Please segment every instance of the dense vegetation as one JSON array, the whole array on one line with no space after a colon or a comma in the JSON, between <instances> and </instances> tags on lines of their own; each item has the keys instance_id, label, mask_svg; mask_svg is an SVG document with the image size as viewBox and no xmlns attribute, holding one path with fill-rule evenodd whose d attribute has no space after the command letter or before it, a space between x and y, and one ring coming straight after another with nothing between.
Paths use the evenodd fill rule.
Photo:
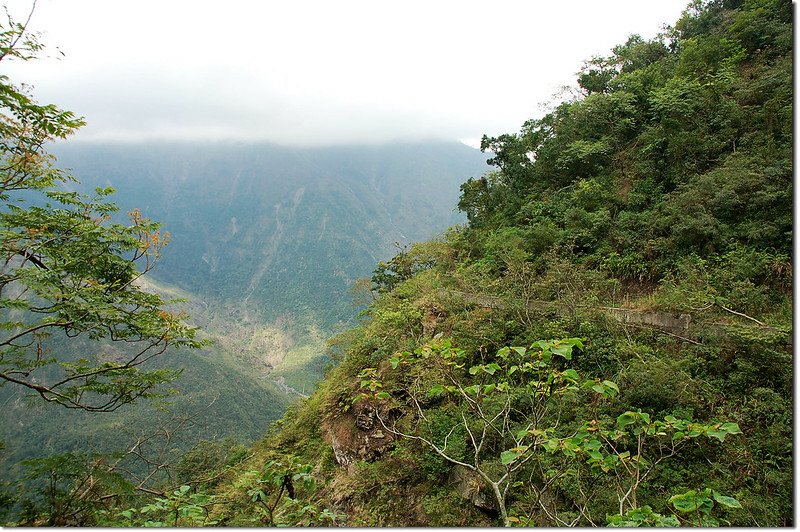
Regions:
<instances>
[{"instance_id":1,"label":"dense vegetation","mask_svg":"<svg viewBox=\"0 0 800 532\"><path fill-rule=\"evenodd\" d=\"M792 4L785 0L715 0L692 4L678 23L650 42L634 36L606 57L591 59L577 77L580 94L543 117L526 122L520 132L482 140L495 170L462 185L460 206L469 221L439 239L413 246L378 266L371 281L358 286L374 299L357 327L330 340L330 355L337 363L313 395L290 409L250 451L220 442L199 445L180 462L174 475L143 500L107 461L77 457L33 465L31 476L52 480L27 505L21 523L124 525L274 525L481 526L504 525L788 526L793 524L792 449Z\"/></svg>"},{"instance_id":2,"label":"dense vegetation","mask_svg":"<svg viewBox=\"0 0 800 532\"><path fill-rule=\"evenodd\" d=\"M325 354L325 341L340 321L352 321L354 310L350 287L357 277L369 274L377 259L397 252L393 242L424 238L462 218L452 212L458 200L458 184L483 166L485 157L476 150L454 143L298 149L265 144L188 144L172 143L131 145L70 144L54 146L58 167L68 167L80 181L65 184L70 190L88 193L98 187L113 186L119 210L113 218L124 224L124 212L140 208L143 215L160 221L170 243L159 250L158 265L142 280L165 299L186 299L179 307L213 344L200 352L170 351L157 369L181 370L181 377L170 386L180 392L152 405L137 402L102 418L29 404L26 391L7 386L0 389L0 438L6 445L0 461L8 479L25 476L21 461L79 449L91 453L106 453L129 446L157 426L168 426L188 416L194 416L171 440L170 462L175 462L198 441L229 437L248 444L263 435L265 427L282 416L288 403L300 393L310 393L329 361ZM73 358L111 346L64 342L57 349ZM404 190L402 182L415 182L416 186Z\"/></svg>"},{"instance_id":3,"label":"dense vegetation","mask_svg":"<svg viewBox=\"0 0 800 532\"><path fill-rule=\"evenodd\" d=\"M20 324L26 305L40 311L39 302L27 300L13 272L56 293L69 289L73 299L53 306L53 315L82 317L93 338L75 337L76 327L60 335L61 320L30 322L33 333L46 326L56 330L48 336L36 335L30 349L5 350L2 373L32 386L0 385L0 489L4 494L0 518L25 522L76 523L93 517L54 509L53 492L39 492L48 480L68 494L76 474L115 479L115 497L104 499L117 504L127 495L157 491L179 478L183 456L195 446L203 453L238 450L236 442L251 443L284 413L290 400L313 389L327 363L324 339L345 322L353 323L352 283L402 244L427 237L465 217L455 211L459 182L483 168L484 155L455 141L319 148L294 148L262 143L55 144L58 163L43 149L83 124L82 120L53 106L36 104L30 87L20 91L3 77L4 161L4 248L12 258L2 282L10 328ZM31 392L48 395L46 378L64 388L88 373L93 391L108 390L112 399L102 416L31 402ZM11 22L4 30L5 59L34 59L42 47L24 25ZM164 332L128 369L124 320L130 320L139 336ZM178 328L164 331L173 321L192 335L202 326L203 351L184 350ZM58 400L91 396L74 386ZM161 355L142 366L150 372L135 372L151 352ZM118 343L103 335L103 326L110 328ZM76 373L79 378L63 379L58 371ZM101 365L97 374L87 365L97 359ZM113 376L113 385L102 381L103 372ZM42 282L45 276L55 277L55 286ZM125 304L142 310L124 314ZM35 137L20 140L29 127ZM187 310L192 328L181 322ZM138 395L152 400L130 404Z\"/></svg>"},{"instance_id":4,"label":"dense vegetation","mask_svg":"<svg viewBox=\"0 0 800 532\"><path fill-rule=\"evenodd\" d=\"M460 182L485 168L485 155L458 142L440 142L304 148L262 143L163 142L123 145L68 142L54 149L60 165L70 168L81 182L81 190L91 190L97 186L113 186L121 209L140 208L143 214L160 221L171 237L152 276L202 298L226 304L260 316L266 324L280 319L320 327L330 334L332 327L351 320L353 309L349 291L355 280L371 272L376 262L397 253L397 247L428 238L465 218L455 210Z\"/></svg>"},{"instance_id":5,"label":"dense vegetation","mask_svg":"<svg viewBox=\"0 0 800 532\"><path fill-rule=\"evenodd\" d=\"M541 118L526 122L520 132L482 140L496 169L463 185L460 205L470 222L439 240L417 245L378 267L371 286L378 296L359 327L332 340L331 348L339 363L312 397L294 407L247 461L214 492L226 505L209 505L215 520L225 524L302 523L313 517L354 525L693 525L784 526L792 524L792 79L792 7L788 1L723 1L692 4L678 24L650 42L634 36L608 56L589 60L577 78L581 93ZM315 479L288 498L281 482L269 484L277 468Z\"/></svg>"}]
</instances>

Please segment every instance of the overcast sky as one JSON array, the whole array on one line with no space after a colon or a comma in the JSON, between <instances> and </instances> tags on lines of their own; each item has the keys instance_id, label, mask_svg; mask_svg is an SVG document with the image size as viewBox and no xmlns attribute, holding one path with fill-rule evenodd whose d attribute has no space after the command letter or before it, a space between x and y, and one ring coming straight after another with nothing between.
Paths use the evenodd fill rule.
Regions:
<instances>
[{"instance_id":1,"label":"overcast sky","mask_svg":"<svg viewBox=\"0 0 800 532\"><path fill-rule=\"evenodd\" d=\"M647 38L655 36L664 24L674 25L689 0L552 0L447 0L294 0L268 1L220 0L215 2L195 0L39 0L30 26L43 34L49 55L65 57L24 63L3 62L0 71L16 82L32 83L40 103L55 103L85 117L89 124L75 137L80 140L203 139L240 139L267 140L285 144L331 144L436 138L474 141L483 135L516 132L526 119L539 116L562 86L572 84L584 60L607 53L635 32ZM10 0L9 9L19 19L26 17L30 0Z\"/></svg>"}]
</instances>

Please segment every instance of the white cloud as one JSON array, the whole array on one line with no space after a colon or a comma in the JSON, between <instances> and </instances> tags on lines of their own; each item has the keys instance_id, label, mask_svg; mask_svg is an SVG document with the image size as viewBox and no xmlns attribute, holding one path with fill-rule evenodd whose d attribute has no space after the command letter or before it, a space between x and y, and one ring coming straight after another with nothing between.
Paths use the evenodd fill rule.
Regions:
<instances>
[{"instance_id":1,"label":"white cloud","mask_svg":"<svg viewBox=\"0 0 800 532\"><path fill-rule=\"evenodd\" d=\"M472 138L516 130L526 118L541 114L540 107L561 86L572 82L583 60L608 51L634 32L651 38L664 23L675 23L685 1L642 2L638 0L535 2L531 1L411 0L395 2L367 0L311 1L164 1L39 0L33 26L45 32L45 42L64 50L66 58L3 66L15 81L34 81L38 97L85 115L89 123L79 138L220 137L263 139L287 143L335 143L419 137ZM10 5L14 13L23 13L30 2L17 0Z\"/></svg>"}]
</instances>

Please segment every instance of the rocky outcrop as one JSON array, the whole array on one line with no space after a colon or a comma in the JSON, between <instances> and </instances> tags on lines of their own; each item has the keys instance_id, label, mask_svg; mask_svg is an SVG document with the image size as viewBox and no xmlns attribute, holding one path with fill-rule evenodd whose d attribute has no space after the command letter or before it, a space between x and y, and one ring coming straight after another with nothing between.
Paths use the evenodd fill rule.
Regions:
<instances>
[{"instance_id":1,"label":"rocky outcrop","mask_svg":"<svg viewBox=\"0 0 800 532\"><path fill-rule=\"evenodd\" d=\"M423 337L433 337L436 332L438 324L443 320L446 315L445 311L437 305L431 305L425 309L425 314L422 321L423 331Z\"/></svg>"},{"instance_id":2,"label":"rocky outcrop","mask_svg":"<svg viewBox=\"0 0 800 532\"><path fill-rule=\"evenodd\" d=\"M459 496L470 501L477 507L488 510L496 510L495 506L493 496L489 488L478 473L463 466L456 465L451 471L448 479Z\"/></svg>"},{"instance_id":3,"label":"rocky outcrop","mask_svg":"<svg viewBox=\"0 0 800 532\"><path fill-rule=\"evenodd\" d=\"M373 461L390 449L394 440L393 435L384 429L377 416L386 417L386 413L381 413L378 406L367 400L363 400L356 403L350 411L345 412L326 422L325 427L326 438L331 444L335 460L340 466L348 468L357 460Z\"/></svg>"}]
</instances>

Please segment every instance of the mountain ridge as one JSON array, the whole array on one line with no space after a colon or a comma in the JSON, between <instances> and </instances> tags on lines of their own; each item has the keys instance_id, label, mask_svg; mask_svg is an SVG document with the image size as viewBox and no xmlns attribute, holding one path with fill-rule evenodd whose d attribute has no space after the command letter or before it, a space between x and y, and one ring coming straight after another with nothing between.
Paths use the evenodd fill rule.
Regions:
<instances>
[{"instance_id":1,"label":"mountain ridge","mask_svg":"<svg viewBox=\"0 0 800 532\"><path fill-rule=\"evenodd\" d=\"M324 340L354 314L349 291L355 278L369 276L377 260L390 256L394 242L446 229L458 216L451 216L461 180L484 164L475 150L453 143L442 146L408 145L362 147L339 148L309 149L278 147L259 143L230 145L214 143L72 145L68 143L53 150L61 167L71 167L79 182L70 188L89 194L96 187L113 186L117 191L110 198L120 207L115 219L127 223L126 213L137 208L173 234L155 268L142 281L144 287L169 299L185 299L174 309L186 312L215 344L204 351L163 355L161 364L185 370L175 387L183 393L167 400L175 416L198 415L178 447L185 452L199 439L233 438L248 442L258 437L269 424L279 418L292 400L311 392L329 363ZM13 420L23 415L22 395L7 387L1 397L12 406L4 411L5 428L0 437L6 441L5 465L38 455L77 450L108 452L115 449L114 427L123 426L144 433L149 420L169 420L171 416L146 403L131 405L95 424L91 416L44 407L28 413L26 424L19 426ZM427 158L428 172L415 173L413 191L406 193L400 180L420 152ZM62 435L32 449L23 443L63 422L69 428L49 431ZM387 203L399 194L412 196L405 206L415 212L404 212ZM413 204L421 195L446 199L433 201L427 211ZM291 285L278 311L270 303L270 295L286 290ZM382 230L372 216L394 221ZM474 155L471 162L452 164L466 153ZM271 281L273 292L264 291L261 285ZM210 185L210 191L196 190L203 183ZM353 229L362 221L370 227Z\"/></svg>"},{"instance_id":2,"label":"mountain ridge","mask_svg":"<svg viewBox=\"0 0 800 532\"><path fill-rule=\"evenodd\" d=\"M460 143L349 146L332 148L285 148L270 144L141 144L132 152L129 145L64 145L55 151L61 164L72 169L86 191L96 186L114 186L122 212L137 206L144 215L160 221L172 237L154 276L198 294L222 300L249 301L251 297L281 308L269 314L274 318L308 299L302 295L325 290L330 296L320 307L324 324L331 325L348 317L347 291L357 277L369 274L377 261L388 258L395 249L394 242L402 244L428 238L465 218L455 212L460 182L483 170L485 155ZM324 238L335 222L341 226L327 242ZM206 192L193 191L192 183L203 183ZM300 270L300 277L287 275L293 267ZM303 285L317 283L317 289L305 291ZM292 295L283 297L288 285Z\"/></svg>"}]
</instances>

